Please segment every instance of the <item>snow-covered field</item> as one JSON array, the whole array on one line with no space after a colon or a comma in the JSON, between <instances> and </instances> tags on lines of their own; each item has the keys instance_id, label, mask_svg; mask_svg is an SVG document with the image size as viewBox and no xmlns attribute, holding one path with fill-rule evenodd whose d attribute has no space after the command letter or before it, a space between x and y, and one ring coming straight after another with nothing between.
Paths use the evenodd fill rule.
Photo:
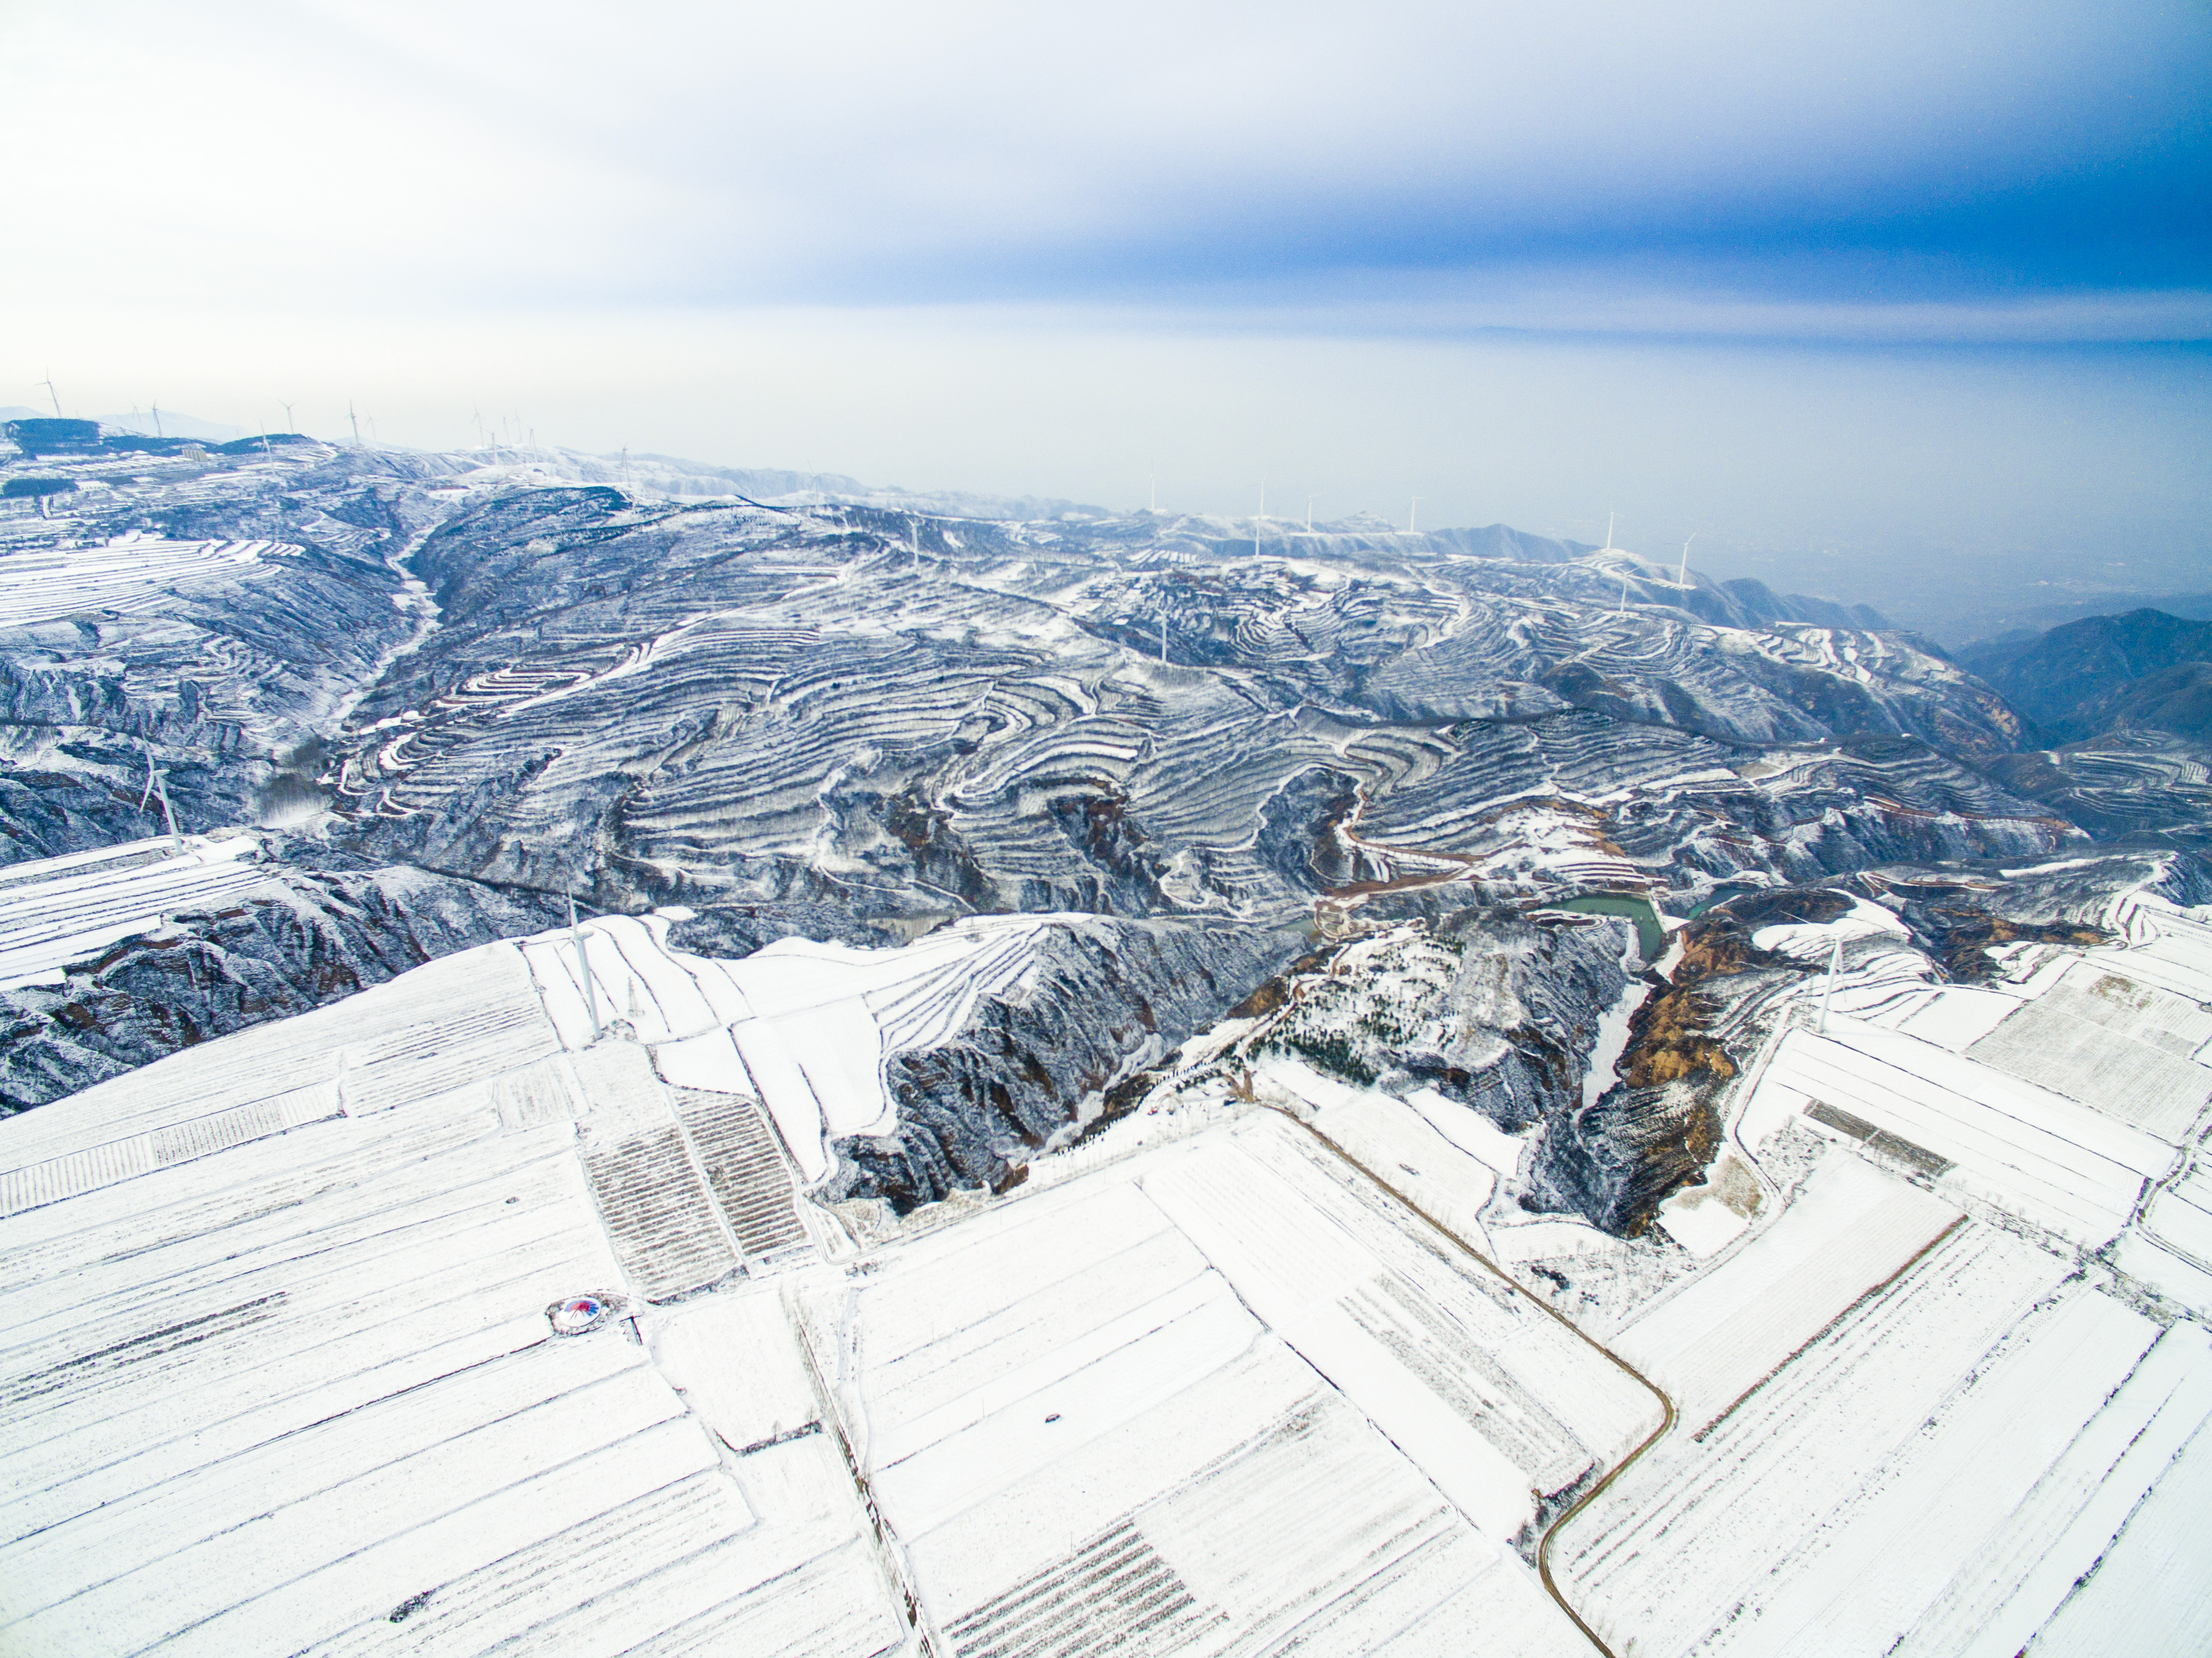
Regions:
<instances>
[{"instance_id":1,"label":"snow-covered field","mask_svg":"<svg viewBox=\"0 0 2212 1658\"><path fill-rule=\"evenodd\" d=\"M10 865L0 877L0 989L56 980L65 965L88 960L106 944L153 930L165 915L216 903L265 881L260 840L248 833L172 841L167 835L70 856Z\"/></svg>"},{"instance_id":2,"label":"snow-covered field","mask_svg":"<svg viewBox=\"0 0 2212 1658\"><path fill-rule=\"evenodd\" d=\"M740 1023L852 1000L892 1034L943 1029L947 973L1003 985L1005 926L886 952L780 950L756 984L678 980L652 926L594 924L583 942L639 1041L580 1035L581 981L556 974L568 934L463 952L323 1011L205 1044L0 1127L11 1278L0 1294L12 1540L0 1547L0 1631L30 1650L371 1651L399 1625L410 1650L628 1650L642 1639L752 1651L883 1651L905 1637L900 1598L911 1588L943 1650L1055 1651L1067 1620L1103 1615L1109 1591L1139 1651L1252 1650L1296 1634L1322 1649L1449 1652L1479 1623L1502 1652L1574 1653L1580 1638L1510 1545L1547 1492L1618 1460L1662 1415L1651 1393L1522 1292L1439 1237L1308 1131L1265 1113L1014 1199L972 1222L885 1245L857 1278L822 1259L817 1218L753 1252L761 1171L737 1169L723 1128L753 1102L657 1071L710 1017ZM582 1336L560 1336L548 1316L582 1296L603 1313ZM763 1117L752 1139L791 1193Z\"/></svg>"},{"instance_id":3,"label":"snow-covered field","mask_svg":"<svg viewBox=\"0 0 2212 1658\"><path fill-rule=\"evenodd\" d=\"M1959 1654L2201 1650L2209 1626L2201 1596L2157 1588L2174 1571L2201 1580L2212 1448L2212 1345L2204 1332L2212 1210L2193 1158L2212 1089L2203 1009L2173 985L2212 966L2203 920L2169 905L2136 904L2124 949L2021 950L1990 987L1931 987L1912 957L1862 951L1834 993L1825 1034L1816 1032L1817 978L1738 1102L1730 1137L1754 1161L1809 1129L1826 1144L1805 1176L1780 1207L1613 1337L1613 1348L1668 1391L1680 1412L1674 1429L1555 1535L1550 1559L1564 1594L1616 1651ZM1878 933L1850 915L1828 927L1794 926L1771 944L1820 954L1821 935L1867 940Z\"/></svg>"},{"instance_id":4,"label":"snow-covered field","mask_svg":"<svg viewBox=\"0 0 2212 1658\"><path fill-rule=\"evenodd\" d=\"M1531 1515L1530 1487L1554 1490L1620 1455L1658 1421L1658 1402L1616 1365L1469 1258L1438 1250L1419 1224L1302 1131L1265 1112L1040 1193L891 1253L856 1287L816 1298L814 1321L847 1354L848 1410L878 1501L906 1552L932 1617L959 1652L1060 1653L1073 1620L1103 1619L1142 1652L1252 1652L1304 1643L1330 1651L1455 1651L1476 1626L1497 1652L1577 1652L1580 1638L1506 1545Z\"/></svg>"},{"instance_id":5,"label":"snow-covered field","mask_svg":"<svg viewBox=\"0 0 2212 1658\"><path fill-rule=\"evenodd\" d=\"M2136 904L2120 948L2021 950L1986 987L1936 984L1898 937L1863 914L1771 941L1815 960L1840 936L1855 951L1820 1030L1814 975L1732 1104L1705 1204L1734 1218L1677 1248L1523 1211L1508 1199L1532 1147L1425 1089L1401 1098L1334 1080L1287 1054L1032 1166L1028 1182L857 1231L799 1193L830 1170L834 1140L893 1122L885 1058L947 1039L985 998L1019 998L1047 916L978 918L881 951L787 940L731 963L672 948L673 913L612 918L459 953L317 1011L216 1040L0 1124L0 1649L43 1652L937 1652L948 1655L1589 1652L1578 1619L1617 1654L2184 1651L2203 1645L2203 1541L2212 1524L2212 1169L2199 1168L2207 1015L2179 984L2212 964L2198 916ZM155 841L21 875L0 896L59 939L105 926L95 900L160 910L164 884L239 861ZM2065 1057L2114 1045L2166 1060L2130 1095ZM1539 1280L1563 1263L1613 1285L1579 1325Z\"/></svg>"},{"instance_id":6,"label":"snow-covered field","mask_svg":"<svg viewBox=\"0 0 2212 1658\"><path fill-rule=\"evenodd\" d=\"M0 627L9 627L104 611L131 613L169 609L176 589L210 579L235 579L240 566L248 566L275 553L295 553L300 550L263 541L182 541L128 531L102 544L61 549L18 549L0 558Z\"/></svg>"},{"instance_id":7,"label":"snow-covered field","mask_svg":"<svg viewBox=\"0 0 2212 1658\"><path fill-rule=\"evenodd\" d=\"M2201 1329L2161 1327L2068 1272L2066 1265L1993 1229L1968 1223L1826 1329L1714 1424L1669 1437L1565 1529L1553 1559L1565 1591L1603 1635L1638 1652L1862 1653L2018 1651L2102 1555L2170 1548L2172 1538L2115 1534L2176 1452L2194 1440L2212 1412L2212 1357Z\"/></svg>"},{"instance_id":8,"label":"snow-covered field","mask_svg":"<svg viewBox=\"0 0 2212 1658\"><path fill-rule=\"evenodd\" d=\"M665 1084L639 1044L615 1040L568 1054L521 946L505 943L448 957L330 1008L200 1046L0 1127L9 1279L0 1294L8 1489L0 1569L0 1645L37 1652L249 1651L477 1650L510 1637L541 1651L627 1651L647 1638L766 1651L884 1651L903 1637L863 1509L811 1391L772 1275L815 1254L771 1133L749 1098ZM548 1311L583 1295L606 1309L586 1335L557 1335ZM702 1261L727 1294L661 1313L647 1298L692 1288Z\"/></svg>"},{"instance_id":9,"label":"snow-covered field","mask_svg":"<svg viewBox=\"0 0 2212 1658\"><path fill-rule=\"evenodd\" d=\"M1030 941L1058 917L1029 916L969 919L897 950L867 950L799 938L781 939L738 961L692 956L666 944L672 912L641 918L609 917L521 942L522 951L564 1047L580 1049L620 1020L652 1048L659 1073L674 1084L759 1095L810 1184L829 1172L827 1139L889 1132L896 1119L883 1082L884 1060L896 1052L941 1041L960 1026L980 998L1006 993L1029 966Z\"/></svg>"}]
</instances>

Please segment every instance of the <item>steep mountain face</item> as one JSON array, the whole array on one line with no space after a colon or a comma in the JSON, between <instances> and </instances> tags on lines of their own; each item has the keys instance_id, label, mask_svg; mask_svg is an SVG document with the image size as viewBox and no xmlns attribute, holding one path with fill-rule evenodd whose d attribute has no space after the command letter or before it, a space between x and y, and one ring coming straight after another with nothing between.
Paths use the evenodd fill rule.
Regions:
<instances>
[{"instance_id":1,"label":"steep mountain face","mask_svg":"<svg viewBox=\"0 0 2212 1658\"><path fill-rule=\"evenodd\" d=\"M219 1034L308 1011L459 949L554 926L562 918L552 903L528 895L510 895L403 866L372 871L309 871L274 866L260 884L228 896L219 907L179 911L143 933L96 951L52 982L0 990L0 1102L10 1112L40 1104Z\"/></svg>"},{"instance_id":2,"label":"steep mountain face","mask_svg":"<svg viewBox=\"0 0 2212 1658\"><path fill-rule=\"evenodd\" d=\"M2112 689L2087 707L2078 717L2078 723L2087 730L2098 732L2136 730L2164 731L2202 743L2212 743L2212 661L2196 660L2172 665Z\"/></svg>"},{"instance_id":3,"label":"steep mountain face","mask_svg":"<svg viewBox=\"0 0 2212 1658\"><path fill-rule=\"evenodd\" d=\"M2212 664L2212 622L2190 620L2144 608L2118 616L2088 617L2055 629L2031 641L1966 648L1960 653L1960 661L2059 741L2079 741L2124 725L2155 726L2179 731L2160 716L2167 700L2186 687L2178 681L2136 698L2134 683L2194 664ZM2185 697L2173 712L2183 720L2202 719L2203 714Z\"/></svg>"},{"instance_id":4,"label":"steep mountain face","mask_svg":"<svg viewBox=\"0 0 2212 1658\"><path fill-rule=\"evenodd\" d=\"M945 500L640 461L626 489L609 462L382 455L301 445L226 456L91 449L40 459L82 484L60 507L0 506L0 861L46 857L159 833L148 768L161 772L182 830L263 821L273 884L258 896L167 914L12 997L0 1068L11 1102L29 1104L204 1035L334 999L416 960L587 910L682 909L680 947L738 955L787 935L884 947L990 911L1078 913L1017 994L982 1001L959 1031L890 1062L896 1131L846 1139L824 1194L913 1204L1012 1179L1035 1150L1079 1131L1179 1043L1285 989L1294 957L1343 969L1279 1034L1319 1066L1341 1062L1544 1135L1531 1199L1629 1230L1702 1163L1705 1100L1744 1053L1734 992L1682 988L1644 1005L1620 1075L1584 1098L1603 1023L1638 973L1621 925L1530 912L1580 893L1638 893L1676 917L1787 889L1829 890L1876 870L1989 870L2118 837L2183 845L2212 811L2184 741L2133 726L2128 762L2020 750L2035 732L1999 690L1875 615L1497 526L1415 535L1361 519L1315 528L1155 513L958 518ZM2185 676L2143 693L2142 708L2186 710L2199 688ZM2112 648L2125 666L2159 649L2148 623ZM1397 966L1343 952L1387 935Z\"/></svg>"},{"instance_id":5,"label":"steep mountain face","mask_svg":"<svg viewBox=\"0 0 2212 1658\"><path fill-rule=\"evenodd\" d=\"M1004 1185L1031 1154L1098 1116L1115 1090L1221 1015L1297 954L1298 933L1244 926L1100 920L1056 932L1018 991L1005 999L982 1002L965 1026L942 1044L892 1056L886 1077L900 1109L896 1133L840 1141L839 1169L824 1196L883 1198L902 1211L965 1187Z\"/></svg>"},{"instance_id":6,"label":"steep mountain face","mask_svg":"<svg viewBox=\"0 0 2212 1658\"><path fill-rule=\"evenodd\" d=\"M1343 948L1279 1020L1259 1051L1286 1054L1327 1073L1401 1096L1424 1090L1474 1111L1509 1135L1533 1134L1534 1150L1526 1177L1532 1207L1578 1212L1620 1229L1636 1210L1637 1169L1650 1158L1620 1155L1612 1123L1586 1108L1584 1081L1601 1038L1602 1018L1631 987L1635 931L1622 920L1534 923L1512 908L1472 904Z\"/></svg>"}]
</instances>

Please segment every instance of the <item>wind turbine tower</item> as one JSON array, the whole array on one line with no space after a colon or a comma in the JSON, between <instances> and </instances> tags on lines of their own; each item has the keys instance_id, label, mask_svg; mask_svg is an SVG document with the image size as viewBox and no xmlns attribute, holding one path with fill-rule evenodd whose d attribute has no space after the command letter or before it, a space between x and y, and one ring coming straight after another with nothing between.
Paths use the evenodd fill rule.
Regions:
<instances>
[{"instance_id":1,"label":"wind turbine tower","mask_svg":"<svg viewBox=\"0 0 2212 1658\"><path fill-rule=\"evenodd\" d=\"M173 852L182 853L181 838L166 787L164 776L155 766L153 754L149 749L148 755L149 775L145 791L142 794L140 811L144 810L149 799L158 794L168 834L172 841Z\"/></svg>"},{"instance_id":2,"label":"wind turbine tower","mask_svg":"<svg viewBox=\"0 0 2212 1658\"><path fill-rule=\"evenodd\" d=\"M157 770L155 774L155 789L161 805L164 820L174 851L182 853L181 838L171 801L167 793L165 777Z\"/></svg>"},{"instance_id":3,"label":"wind turbine tower","mask_svg":"<svg viewBox=\"0 0 2212 1658\"><path fill-rule=\"evenodd\" d=\"M578 922L574 895L572 890L568 896L572 940L578 964L580 981L591 1025L593 1042L598 1041L602 1034L598 1015L593 983L589 959Z\"/></svg>"},{"instance_id":4,"label":"wind turbine tower","mask_svg":"<svg viewBox=\"0 0 2212 1658\"><path fill-rule=\"evenodd\" d=\"M1686 586L1686 562L1689 547L1697 532L1693 532L1683 544L1681 560L1678 572L1677 586Z\"/></svg>"},{"instance_id":5,"label":"wind turbine tower","mask_svg":"<svg viewBox=\"0 0 2212 1658\"><path fill-rule=\"evenodd\" d=\"M349 404L349 415L356 448L359 449L362 447L358 416L350 399Z\"/></svg>"},{"instance_id":6,"label":"wind turbine tower","mask_svg":"<svg viewBox=\"0 0 2212 1658\"><path fill-rule=\"evenodd\" d=\"M58 392L52 380L49 370L48 378L40 383L48 390L54 406L57 418L61 417L62 410L58 400Z\"/></svg>"}]
</instances>

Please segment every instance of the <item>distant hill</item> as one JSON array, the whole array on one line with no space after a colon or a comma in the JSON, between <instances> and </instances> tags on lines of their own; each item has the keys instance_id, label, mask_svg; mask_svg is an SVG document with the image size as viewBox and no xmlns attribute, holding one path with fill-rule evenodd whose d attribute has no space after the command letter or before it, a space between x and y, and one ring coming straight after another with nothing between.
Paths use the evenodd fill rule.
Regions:
<instances>
[{"instance_id":1,"label":"distant hill","mask_svg":"<svg viewBox=\"0 0 2212 1658\"><path fill-rule=\"evenodd\" d=\"M1962 648L1956 655L1960 665L1985 681L2051 737L2074 742L2120 726L2151 726L2190 735L2203 734L2212 665L2212 621L2190 619L2146 608L2120 615L2083 618L2028 640L2002 641Z\"/></svg>"},{"instance_id":2,"label":"distant hill","mask_svg":"<svg viewBox=\"0 0 2212 1658\"><path fill-rule=\"evenodd\" d=\"M249 428L232 423L211 421L164 409L156 416L151 410L125 415L112 414L97 416L100 426L111 431L205 441L230 441L250 434Z\"/></svg>"},{"instance_id":3,"label":"distant hill","mask_svg":"<svg viewBox=\"0 0 2212 1658\"><path fill-rule=\"evenodd\" d=\"M2118 616L2132 610L2154 609L2185 619L2212 620L2212 592L2197 591L2185 592L2141 592L2078 596L2063 603L2050 603L1982 616L1983 631L1966 638L1955 648L1960 652L2028 645L2052 629L2075 622Z\"/></svg>"},{"instance_id":4,"label":"distant hill","mask_svg":"<svg viewBox=\"0 0 2212 1658\"><path fill-rule=\"evenodd\" d=\"M1847 604L1806 594L1777 594L1764 583L1753 578L1736 578L1720 584L1741 605L1747 616L1759 624L1790 622L1844 629L1891 629L1894 625L1872 607L1863 604Z\"/></svg>"},{"instance_id":5,"label":"distant hill","mask_svg":"<svg viewBox=\"0 0 2212 1658\"><path fill-rule=\"evenodd\" d=\"M2193 661L2177 665L2144 677L2116 689L2091 706L2077 722L2092 733L2126 727L2151 727L2212 743L2212 662Z\"/></svg>"}]
</instances>

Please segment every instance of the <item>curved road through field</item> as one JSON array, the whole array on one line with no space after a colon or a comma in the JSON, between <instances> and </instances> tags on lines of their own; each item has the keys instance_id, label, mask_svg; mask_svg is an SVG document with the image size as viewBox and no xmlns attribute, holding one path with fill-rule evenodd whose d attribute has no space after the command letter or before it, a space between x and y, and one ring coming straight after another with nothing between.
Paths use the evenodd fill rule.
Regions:
<instances>
[{"instance_id":1,"label":"curved road through field","mask_svg":"<svg viewBox=\"0 0 2212 1658\"><path fill-rule=\"evenodd\" d=\"M1617 1656L1561 1593L1555 1582L1547 1559L1553 1541L1561 1528L1597 1497L1674 1426L1679 1416L1674 1402L1650 1379L1572 1322L1379 1173L1359 1160L1322 1132L1282 1107L1268 1106L1382 1190L1514 1292L1572 1333L1577 1338L1650 1393L1664 1411L1662 1423L1587 1492L1547 1527L1537 1551L1538 1572L1545 1589L1592 1644L1607 1658Z\"/></svg>"}]
</instances>

